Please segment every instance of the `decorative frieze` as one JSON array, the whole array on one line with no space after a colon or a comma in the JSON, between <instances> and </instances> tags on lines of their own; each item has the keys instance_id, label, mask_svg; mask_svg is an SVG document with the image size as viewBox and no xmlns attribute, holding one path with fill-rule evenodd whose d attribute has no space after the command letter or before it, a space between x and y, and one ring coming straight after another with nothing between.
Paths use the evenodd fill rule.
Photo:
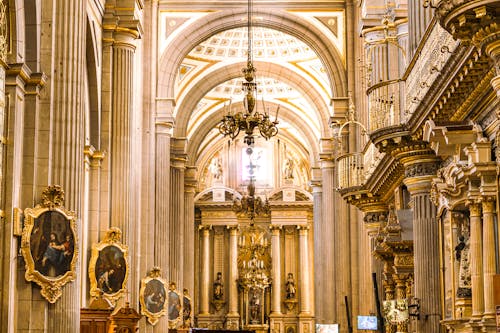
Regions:
<instances>
[{"instance_id":1,"label":"decorative frieze","mask_svg":"<svg viewBox=\"0 0 500 333\"><path fill-rule=\"evenodd\" d=\"M405 170L405 177L409 178L416 177L431 175L435 175L437 173L438 165L437 163L433 162L430 162L426 163L421 163L415 164L408 166Z\"/></svg>"}]
</instances>

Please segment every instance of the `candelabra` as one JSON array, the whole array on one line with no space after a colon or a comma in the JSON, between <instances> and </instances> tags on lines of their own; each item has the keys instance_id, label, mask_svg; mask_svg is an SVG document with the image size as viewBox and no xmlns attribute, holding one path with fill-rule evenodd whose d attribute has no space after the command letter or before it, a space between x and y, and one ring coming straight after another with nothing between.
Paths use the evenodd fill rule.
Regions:
<instances>
[{"instance_id":1,"label":"candelabra","mask_svg":"<svg viewBox=\"0 0 500 333\"><path fill-rule=\"evenodd\" d=\"M263 229L252 225L244 230L240 238L238 246L239 246L240 257L238 271L239 269L239 285L245 288L265 288L270 285L271 281L269 274L269 266L270 262L269 251L269 243Z\"/></svg>"}]
</instances>

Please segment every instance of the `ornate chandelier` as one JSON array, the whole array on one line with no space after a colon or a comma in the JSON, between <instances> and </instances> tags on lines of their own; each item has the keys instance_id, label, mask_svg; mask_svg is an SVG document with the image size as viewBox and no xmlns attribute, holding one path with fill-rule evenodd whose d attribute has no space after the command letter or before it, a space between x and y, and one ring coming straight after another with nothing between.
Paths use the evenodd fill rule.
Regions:
<instances>
[{"instance_id":1,"label":"ornate chandelier","mask_svg":"<svg viewBox=\"0 0 500 333\"><path fill-rule=\"evenodd\" d=\"M255 128L258 128L259 132L266 140L278 134L278 119L279 105L278 107L274 121L272 121L268 113L265 109L265 105L263 105L263 113L259 113L255 108L256 104L257 84L255 81L255 74L256 70L253 64L252 45L253 40L252 29L252 11L253 9L252 0L248 0L248 43L247 66L242 69L245 81L241 84L245 95L243 102L245 111L234 114L231 113L231 103L228 114L225 115L218 126L220 133L234 140L242 130L245 132L244 142L249 146L253 145L254 141L253 133Z\"/></svg>"}]
</instances>

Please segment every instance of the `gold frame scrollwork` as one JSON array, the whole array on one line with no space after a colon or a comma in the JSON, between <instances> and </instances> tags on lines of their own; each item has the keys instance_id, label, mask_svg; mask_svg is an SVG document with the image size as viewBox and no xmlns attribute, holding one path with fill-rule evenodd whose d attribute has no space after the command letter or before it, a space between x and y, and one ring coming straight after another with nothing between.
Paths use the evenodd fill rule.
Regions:
<instances>
[{"instance_id":1,"label":"gold frame scrollwork","mask_svg":"<svg viewBox=\"0 0 500 333\"><path fill-rule=\"evenodd\" d=\"M167 313L168 317L168 329L175 329L179 327L179 324L182 324L183 312L182 305L183 299L179 292L177 291L175 282L170 282L169 287L167 293L167 299L168 309ZM176 305L171 303L175 296L177 297L178 303L178 307L174 306ZM175 309L178 313L177 317L171 317L171 311Z\"/></svg>"},{"instance_id":2,"label":"gold frame scrollwork","mask_svg":"<svg viewBox=\"0 0 500 333\"><path fill-rule=\"evenodd\" d=\"M92 252L89 264L89 277L91 286L90 293L91 297L98 297L102 292L102 297L106 298L114 304L126 293L126 286L129 273L128 246L120 242L122 233L119 228L113 227L108 230L104 238L101 242L92 245ZM117 254L119 255L118 262L111 262L111 258L116 259ZM111 280L113 273L115 278Z\"/></svg>"},{"instance_id":3,"label":"gold frame scrollwork","mask_svg":"<svg viewBox=\"0 0 500 333\"><path fill-rule=\"evenodd\" d=\"M158 322L161 317L167 314L168 306L167 300L168 288L168 284L166 280L161 277L161 269L158 267L153 267L153 269L149 272L147 276L141 279L140 296L139 295L141 310L141 314L147 317L148 322L152 325L154 325ZM149 283L153 284L156 280L156 286L161 285L163 288L163 302L160 306L161 310L153 312L148 306L148 302L147 298L149 295L153 295L156 293L151 294L148 292L146 295L147 289L154 288L154 286L148 288ZM161 295L161 291L159 291L160 295L157 295L157 297ZM158 290L155 292L158 294Z\"/></svg>"},{"instance_id":4,"label":"gold frame scrollwork","mask_svg":"<svg viewBox=\"0 0 500 333\"><path fill-rule=\"evenodd\" d=\"M60 185L53 185L46 188L42 194L42 202L33 208L26 208L24 212L24 226L21 237L21 252L25 261L26 272L25 277L27 281L33 281L41 287L41 294L49 303L55 303L62 294L62 286L76 279L76 265L78 258L78 243L76 217L75 213L64 208L64 192ZM61 242L63 234L66 239Z\"/></svg>"}]
</instances>

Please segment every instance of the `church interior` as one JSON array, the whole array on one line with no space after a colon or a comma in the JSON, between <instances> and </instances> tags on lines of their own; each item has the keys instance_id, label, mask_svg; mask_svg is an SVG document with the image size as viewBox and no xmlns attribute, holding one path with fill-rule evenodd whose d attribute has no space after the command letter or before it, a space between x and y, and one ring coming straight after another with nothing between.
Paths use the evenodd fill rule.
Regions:
<instances>
[{"instance_id":1,"label":"church interior","mask_svg":"<svg viewBox=\"0 0 500 333\"><path fill-rule=\"evenodd\" d=\"M496 333L500 314L500 227L498 223L500 178L500 25L498 0L213 0L0 0L0 332L60 333L251 331L258 333L331 333L374 332L397 333Z\"/></svg>"}]
</instances>

